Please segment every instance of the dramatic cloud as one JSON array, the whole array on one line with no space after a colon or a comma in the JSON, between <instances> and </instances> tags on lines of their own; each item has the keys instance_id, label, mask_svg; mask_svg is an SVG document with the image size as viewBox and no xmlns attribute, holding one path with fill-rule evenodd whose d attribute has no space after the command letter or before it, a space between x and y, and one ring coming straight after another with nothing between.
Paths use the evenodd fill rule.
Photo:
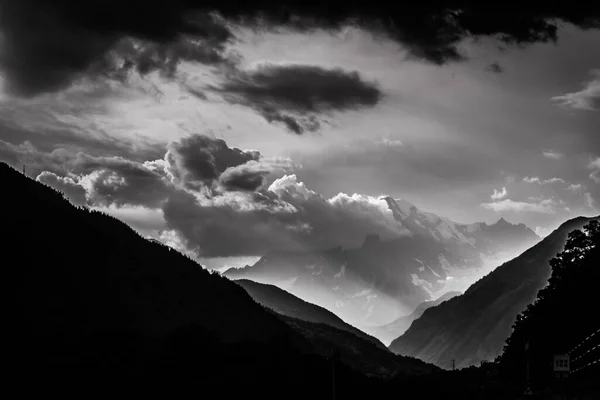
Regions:
<instances>
[{"instance_id":1,"label":"dramatic cloud","mask_svg":"<svg viewBox=\"0 0 600 400\"><path fill-rule=\"evenodd\" d=\"M361 245L367 235L376 234L385 240L409 234L394 218L385 200L365 195L340 193L327 198L309 189L292 174L285 174L296 167L288 158L265 158L255 151L246 151L230 147L222 140L194 134L170 144L163 159L142 163L118 157L94 157L79 153L65 160L62 173L44 171L37 178L66 194L73 202L104 211L125 220L141 233L162 236L200 257L260 256L269 251L329 248L339 246L351 247ZM24 149L36 154L41 160L52 160L52 156L33 149ZM279 178L267 179L268 174L280 173Z\"/></svg>"},{"instance_id":2,"label":"dramatic cloud","mask_svg":"<svg viewBox=\"0 0 600 400\"><path fill-rule=\"evenodd\" d=\"M223 140L201 135L193 135L170 144L165 158L169 165L168 170L176 181L188 187L197 189L201 186L211 186L224 171L231 167L237 167L250 161L259 161L260 153L253 151L245 151L235 148L230 148Z\"/></svg>"},{"instance_id":3,"label":"dramatic cloud","mask_svg":"<svg viewBox=\"0 0 600 400\"><path fill-rule=\"evenodd\" d=\"M567 191L568 190L572 191L576 193L582 190L582 185L580 184L571 184L567 187Z\"/></svg>"},{"instance_id":4,"label":"dramatic cloud","mask_svg":"<svg viewBox=\"0 0 600 400\"><path fill-rule=\"evenodd\" d=\"M588 81L580 91L564 94L566 95L556 96L551 99L557 101L563 106L575 109L592 111L595 110L600 110L600 69L595 69L591 71L592 79Z\"/></svg>"},{"instance_id":5,"label":"dramatic cloud","mask_svg":"<svg viewBox=\"0 0 600 400\"><path fill-rule=\"evenodd\" d=\"M525 177L522 182L529 183L545 184L558 183L565 183L565 181L561 178L557 178L555 177L544 180L543 180L538 177Z\"/></svg>"},{"instance_id":6,"label":"dramatic cloud","mask_svg":"<svg viewBox=\"0 0 600 400\"><path fill-rule=\"evenodd\" d=\"M506 187L503 187L501 191L497 191L495 188L494 190L491 196L490 196L492 200L498 200L503 198L506 197L507 193L507 191Z\"/></svg>"},{"instance_id":7,"label":"dramatic cloud","mask_svg":"<svg viewBox=\"0 0 600 400\"><path fill-rule=\"evenodd\" d=\"M355 2L323 1L318 4L299 2L245 2L176 0L153 5L140 1L93 0L77 4L64 0L49 1L41 0L2 0L0 19L2 38L0 65L7 79L7 87L14 93L29 95L61 89L82 75L110 71L111 64L104 61L109 53L129 38L141 39L151 44L141 50L128 53L129 57L122 64L143 71L155 68L171 71L179 58L188 58L196 61L213 63L222 57L222 43L230 39L231 35L221 22L206 16L214 10L231 22L270 28L285 25L305 30L313 27L338 28L349 23L356 23L365 28L385 33L402 44L410 56L438 64L465 58L458 48L461 39L472 36L494 36L505 42L523 44L555 40L557 27L560 20L584 27L598 27L599 11L593 2L574 8L566 3L560 6L547 4L534 7L503 4L496 10L468 1L457 1L450 7L439 1L422 1L408 12L406 5L387 1ZM506 15L519 15L519 18L506 18ZM182 46L181 39L189 40Z\"/></svg>"},{"instance_id":8,"label":"dramatic cloud","mask_svg":"<svg viewBox=\"0 0 600 400\"><path fill-rule=\"evenodd\" d=\"M24 165L28 175L36 176L38 180L51 186L63 192L76 204L84 204L80 187L86 191L88 205L137 205L153 208L159 208L164 201L170 189L169 177L162 166L157 167L156 162L141 163L120 157L96 157L81 153L74 154L64 149L60 148L48 153L41 151L27 141L17 146L0 141L0 159L19 169ZM158 161L159 164L165 164L164 161Z\"/></svg>"},{"instance_id":9,"label":"dramatic cloud","mask_svg":"<svg viewBox=\"0 0 600 400\"><path fill-rule=\"evenodd\" d=\"M547 150L548 151L543 151L543 155L548 158L559 160L563 158L563 154L562 154L558 152Z\"/></svg>"},{"instance_id":10,"label":"dramatic cloud","mask_svg":"<svg viewBox=\"0 0 600 400\"><path fill-rule=\"evenodd\" d=\"M7 92L27 96L64 89L81 76L97 77L104 76L123 78L131 69L143 74L156 70L171 76L180 59L211 64L223 61L225 45L233 36L220 20L203 13L183 13L180 5L156 7L139 2L92 1L82 5L63 1L49 2L37 0L26 0L17 2L3 0L1 4L0 27L2 35L2 44L0 54L0 67L4 74ZM139 10L144 10L141 18Z\"/></svg>"},{"instance_id":11,"label":"dramatic cloud","mask_svg":"<svg viewBox=\"0 0 600 400\"><path fill-rule=\"evenodd\" d=\"M45 171L38 175L36 179L37 180L61 192L75 205L85 205L87 201L85 188L82 186L72 178L68 177L62 177L50 172Z\"/></svg>"},{"instance_id":12,"label":"dramatic cloud","mask_svg":"<svg viewBox=\"0 0 600 400\"><path fill-rule=\"evenodd\" d=\"M600 183L600 157L597 157L597 158L589 162L588 168L593 170L593 171L589 176L594 182L599 183Z\"/></svg>"},{"instance_id":13,"label":"dramatic cloud","mask_svg":"<svg viewBox=\"0 0 600 400\"><path fill-rule=\"evenodd\" d=\"M240 194L228 199L214 198L210 203L200 204L192 194L180 192L171 197L164 209L165 218L171 228L179 232L190 246L202 256L207 257L258 255L275 250L296 250L360 245L368 234L377 234L386 239L407 234L395 220L385 201L368 196L339 194L327 199L310 190L293 175L286 175L271 184L269 188L252 196Z\"/></svg>"},{"instance_id":14,"label":"dramatic cloud","mask_svg":"<svg viewBox=\"0 0 600 400\"><path fill-rule=\"evenodd\" d=\"M274 172L283 172L288 171L296 167L289 159L281 158L261 158L260 161L251 160L242 165L231 167L225 170L219 178L219 183L224 190L235 191L255 191L263 186L266 182L266 176Z\"/></svg>"},{"instance_id":15,"label":"dramatic cloud","mask_svg":"<svg viewBox=\"0 0 600 400\"><path fill-rule=\"evenodd\" d=\"M530 202L514 201L510 199L504 199L504 200L488 203L484 203L481 205L485 208L490 209L496 212L510 211L521 212L551 213L555 213L554 205L557 203L551 199L545 199L538 202Z\"/></svg>"},{"instance_id":16,"label":"dramatic cloud","mask_svg":"<svg viewBox=\"0 0 600 400\"><path fill-rule=\"evenodd\" d=\"M92 157L80 155L76 163L75 171L88 174L81 178L79 183L86 188L91 204L106 206L112 205L119 206L129 205L134 206L143 206L149 208L160 208L167 198L171 190L168 178L164 172L153 170L151 166L126 160L118 157Z\"/></svg>"},{"instance_id":17,"label":"dramatic cloud","mask_svg":"<svg viewBox=\"0 0 600 400\"><path fill-rule=\"evenodd\" d=\"M231 74L226 82L212 89L219 92L230 102L254 108L270 122L281 122L290 130L297 134L318 129L320 125L318 120L321 115L334 111L342 111L375 106L381 101L383 94L375 83L364 80L357 72L340 69L329 69L314 65L263 63L251 69Z\"/></svg>"}]
</instances>

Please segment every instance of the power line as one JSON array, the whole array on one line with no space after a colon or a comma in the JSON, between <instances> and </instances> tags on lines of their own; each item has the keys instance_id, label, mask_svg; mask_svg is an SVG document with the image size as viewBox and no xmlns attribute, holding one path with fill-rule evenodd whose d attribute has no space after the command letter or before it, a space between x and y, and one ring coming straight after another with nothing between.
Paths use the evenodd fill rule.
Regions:
<instances>
[{"instance_id":1,"label":"power line","mask_svg":"<svg viewBox=\"0 0 600 400\"><path fill-rule=\"evenodd\" d=\"M600 329L599 329L587 337L581 342L568 352L567 354L570 354L582 345L588 340L599 332L600 332Z\"/></svg>"},{"instance_id":2,"label":"power line","mask_svg":"<svg viewBox=\"0 0 600 400\"><path fill-rule=\"evenodd\" d=\"M600 362L600 359L598 359L585 365L572 371L572 373L574 373L590 366L599 362Z\"/></svg>"},{"instance_id":3,"label":"power line","mask_svg":"<svg viewBox=\"0 0 600 400\"><path fill-rule=\"evenodd\" d=\"M584 353L573 359L572 362L573 362L581 358L592 351L600 347L600 344L599 344L594 347L590 349Z\"/></svg>"}]
</instances>

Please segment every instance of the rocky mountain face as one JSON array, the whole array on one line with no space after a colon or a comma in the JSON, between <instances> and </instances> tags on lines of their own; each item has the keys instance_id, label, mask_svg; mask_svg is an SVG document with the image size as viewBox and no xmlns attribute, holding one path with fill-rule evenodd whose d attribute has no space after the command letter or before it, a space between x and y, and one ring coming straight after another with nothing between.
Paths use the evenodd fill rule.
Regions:
<instances>
[{"instance_id":1,"label":"rocky mountain face","mask_svg":"<svg viewBox=\"0 0 600 400\"><path fill-rule=\"evenodd\" d=\"M224 275L233 279L243 278L278 286L303 299L326 308L354 326L364 329L389 323L398 318L410 314L420 304L453 289L449 284L465 277L473 276L484 267L487 258L500 256L502 252L523 250L540 240L533 231L522 224L514 225L502 219L492 226L484 223L460 224L434 214L422 211L404 200L395 200L388 197L386 201L397 223L411 234L385 242L375 235L367 236L361 247L348 249L338 248L308 252L274 252L264 255L255 265L225 271Z\"/></svg>"},{"instance_id":2,"label":"rocky mountain face","mask_svg":"<svg viewBox=\"0 0 600 400\"><path fill-rule=\"evenodd\" d=\"M392 342L389 348L396 353L415 357L448 369L451 360L455 360L456 367L463 367L477 364L481 361L490 361L500 354L505 340L509 335L517 314L524 310L536 297L537 292L547 285L551 269L548 261L563 249L568 233L581 227L592 219L580 217L566 222L543 240L514 259L502 265L474 284L462 295L453 298L427 310L410 327L403 335Z\"/></svg>"}]
</instances>

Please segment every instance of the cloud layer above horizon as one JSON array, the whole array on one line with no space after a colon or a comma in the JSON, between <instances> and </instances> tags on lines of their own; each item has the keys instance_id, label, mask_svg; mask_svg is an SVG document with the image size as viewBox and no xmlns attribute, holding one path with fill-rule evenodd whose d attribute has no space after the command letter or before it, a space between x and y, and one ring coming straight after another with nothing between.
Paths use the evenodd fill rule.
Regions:
<instances>
[{"instance_id":1,"label":"cloud layer above horizon","mask_svg":"<svg viewBox=\"0 0 600 400\"><path fill-rule=\"evenodd\" d=\"M340 193L330 198L326 198L309 189L291 172L298 167L288 159L271 159L263 157L256 151L246 151L228 146L223 140L201 135L193 135L169 144L164 159L141 163L118 157L94 157L83 154L63 157L60 169L53 162L56 154L38 152L35 148L29 147L29 155L35 153L40 163L53 167L53 171L42 171L37 176L37 180L63 192L75 204L110 211L118 210L145 209L162 215L165 224L157 235L172 243L175 236L183 251L192 251L199 257L257 256L273 250L299 250L329 248L339 246L351 247L360 245L367 235L377 234L386 240L408 234L394 219L385 200L369 196ZM120 215L127 221L127 212Z\"/></svg>"},{"instance_id":2,"label":"cloud layer above horizon","mask_svg":"<svg viewBox=\"0 0 600 400\"><path fill-rule=\"evenodd\" d=\"M360 243L366 234L401 235L378 200L383 194L403 198L423 209L460 222L493 221L502 216L535 229L551 229L574 215L597 213L600 194L600 141L597 136L600 118L596 103L600 57L596 50L600 31L579 29L593 26L594 5L574 12L557 8L526 12L518 25L472 4L460 13L437 9L408 15L394 4L379 8L333 4L334 16L325 9L293 5L284 19L273 9L259 19L247 18L257 10L250 4L228 14L227 2L213 6L224 11L221 16L178 1L151 8L139 19L140 2L95 2L97 13L65 1L0 1L0 158L68 195L73 202L105 210L147 234L161 232L163 240L207 257L257 255L274 248L313 248ZM572 24L558 25L539 16L562 16ZM358 24L347 20L355 11L365 17ZM219 244L228 236L228 249Z\"/></svg>"}]
</instances>

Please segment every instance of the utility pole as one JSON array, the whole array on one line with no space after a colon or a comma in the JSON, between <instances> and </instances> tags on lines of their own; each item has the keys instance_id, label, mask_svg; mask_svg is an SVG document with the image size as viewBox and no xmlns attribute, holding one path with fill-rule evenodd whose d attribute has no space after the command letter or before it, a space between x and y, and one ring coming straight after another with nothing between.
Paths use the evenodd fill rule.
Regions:
<instances>
[{"instance_id":1,"label":"utility pole","mask_svg":"<svg viewBox=\"0 0 600 400\"><path fill-rule=\"evenodd\" d=\"M337 354L335 349L333 350L332 351L332 396L333 400L337 399L336 398L336 369L335 371L336 358Z\"/></svg>"},{"instance_id":2,"label":"utility pole","mask_svg":"<svg viewBox=\"0 0 600 400\"><path fill-rule=\"evenodd\" d=\"M531 389L530 372L530 362L529 341L529 334L525 343L525 347L526 369L526 390L524 394L527 395L532 395L533 393Z\"/></svg>"}]
</instances>

